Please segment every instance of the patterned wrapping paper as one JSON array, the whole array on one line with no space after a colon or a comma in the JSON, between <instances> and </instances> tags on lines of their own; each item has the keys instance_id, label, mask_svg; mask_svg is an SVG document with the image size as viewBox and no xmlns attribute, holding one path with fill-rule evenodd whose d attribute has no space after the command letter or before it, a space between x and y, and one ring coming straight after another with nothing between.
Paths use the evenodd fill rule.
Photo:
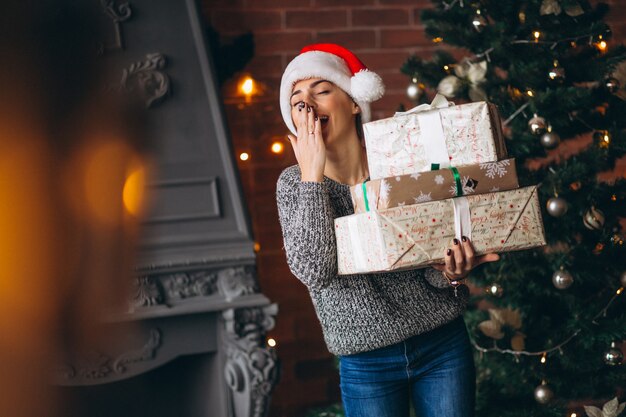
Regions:
<instances>
[{"instance_id":1,"label":"patterned wrapping paper","mask_svg":"<svg viewBox=\"0 0 626 417\"><path fill-rule=\"evenodd\" d=\"M536 185L509 191L484 194L430 202L372 212L356 214L335 219L339 275L406 269L416 269L430 264L443 262L444 253L455 237L454 200L467 199L471 221L471 233L464 232L471 240L478 255L494 252L505 252L530 248L545 245L545 237Z\"/></svg>"},{"instance_id":2,"label":"patterned wrapping paper","mask_svg":"<svg viewBox=\"0 0 626 417\"><path fill-rule=\"evenodd\" d=\"M500 119L495 105L485 102L477 102L462 105L456 105L411 113L414 109L408 112L388 118L363 124L366 145L369 170L372 180L431 170L431 164L442 161L433 160L431 146L425 141L445 141L441 146L446 148L450 166L461 166L496 161L508 158L502 133ZM437 140L432 134L433 125L438 124L436 131L443 131L443 137ZM426 123L430 120L436 122Z\"/></svg>"},{"instance_id":3,"label":"patterned wrapping paper","mask_svg":"<svg viewBox=\"0 0 626 417\"><path fill-rule=\"evenodd\" d=\"M351 187L351 193L355 213L378 210L456 197L458 191L453 171L449 169L436 170L369 181L365 182L365 192L362 183ZM509 190L519 188L514 158L500 161L457 167L462 191L462 195L468 195ZM367 206L364 198L367 197Z\"/></svg>"}]
</instances>

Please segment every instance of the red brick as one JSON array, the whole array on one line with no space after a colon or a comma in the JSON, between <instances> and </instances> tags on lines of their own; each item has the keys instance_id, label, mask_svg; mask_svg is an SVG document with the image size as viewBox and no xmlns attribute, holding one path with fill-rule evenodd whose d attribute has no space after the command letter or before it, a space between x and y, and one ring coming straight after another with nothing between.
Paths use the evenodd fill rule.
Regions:
<instances>
[{"instance_id":1,"label":"red brick","mask_svg":"<svg viewBox=\"0 0 626 417\"><path fill-rule=\"evenodd\" d=\"M389 117L393 115L394 112L398 110L401 103L408 109L413 107L412 103L405 94L399 93L394 94L387 94L382 98L376 102L372 103L372 111L382 111L387 115L384 117Z\"/></svg>"},{"instance_id":2,"label":"red brick","mask_svg":"<svg viewBox=\"0 0 626 417\"><path fill-rule=\"evenodd\" d=\"M355 9L352 13L352 26L388 26L409 25L409 12L405 9L365 9L361 10Z\"/></svg>"},{"instance_id":3,"label":"red brick","mask_svg":"<svg viewBox=\"0 0 626 417\"><path fill-rule=\"evenodd\" d=\"M284 70L281 57L277 55L263 56L257 55L252 58L252 59L247 65L246 69L252 73L262 73L268 75L282 75L283 70Z\"/></svg>"},{"instance_id":4,"label":"red brick","mask_svg":"<svg viewBox=\"0 0 626 417\"><path fill-rule=\"evenodd\" d=\"M381 31L381 48L401 48L431 45L432 41L427 38L423 29L411 29L407 30L389 29Z\"/></svg>"},{"instance_id":5,"label":"red brick","mask_svg":"<svg viewBox=\"0 0 626 417\"><path fill-rule=\"evenodd\" d=\"M316 41L321 43L328 42L340 44L351 50L362 48L374 48L376 45L376 38L374 30L350 30L348 31L319 32L317 36Z\"/></svg>"},{"instance_id":6,"label":"red brick","mask_svg":"<svg viewBox=\"0 0 626 417\"><path fill-rule=\"evenodd\" d=\"M245 0L202 0L202 9L206 11L220 9L224 8L233 9L238 9L243 7L245 3Z\"/></svg>"},{"instance_id":7,"label":"red brick","mask_svg":"<svg viewBox=\"0 0 626 417\"><path fill-rule=\"evenodd\" d=\"M356 6L371 5L375 4L376 0L319 0L315 0L315 5L319 7L337 7Z\"/></svg>"},{"instance_id":8,"label":"red brick","mask_svg":"<svg viewBox=\"0 0 626 417\"><path fill-rule=\"evenodd\" d=\"M281 29L281 16L280 12L259 11L255 12L223 11L218 11L212 12L211 21L213 26L218 32L235 33L250 31L276 30Z\"/></svg>"},{"instance_id":9,"label":"red brick","mask_svg":"<svg viewBox=\"0 0 626 417\"><path fill-rule=\"evenodd\" d=\"M313 0L247 0L247 9L265 9L286 8L292 9L303 8L309 8L313 6Z\"/></svg>"},{"instance_id":10,"label":"red brick","mask_svg":"<svg viewBox=\"0 0 626 417\"><path fill-rule=\"evenodd\" d=\"M432 8L433 6L431 0L379 0L379 3L383 5L408 5L415 6L419 8Z\"/></svg>"},{"instance_id":11,"label":"red brick","mask_svg":"<svg viewBox=\"0 0 626 417\"><path fill-rule=\"evenodd\" d=\"M304 28L317 29L315 30L342 27L347 27L347 12L344 10L338 10L336 11L317 11L313 12L301 11L288 11L286 15L286 24L287 28L295 28L297 29Z\"/></svg>"},{"instance_id":12,"label":"red brick","mask_svg":"<svg viewBox=\"0 0 626 417\"><path fill-rule=\"evenodd\" d=\"M367 67L375 71L380 72L383 70L389 69L398 72L402 64L406 61L410 54L403 52L388 52L377 50L379 51L368 53L359 53L358 55L361 60L365 63Z\"/></svg>"},{"instance_id":13,"label":"red brick","mask_svg":"<svg viewBox=\"0 0 626 417\"><path fill-rule=\"evenodd\" d=\"M290 33L284 32L278 33L263 33L255 34L255 48L257 54L269 54L283 52L288 52L296 54L304 46L312 42L312 34L309 32L292 32Z\"/></svg>"}]
</instances>

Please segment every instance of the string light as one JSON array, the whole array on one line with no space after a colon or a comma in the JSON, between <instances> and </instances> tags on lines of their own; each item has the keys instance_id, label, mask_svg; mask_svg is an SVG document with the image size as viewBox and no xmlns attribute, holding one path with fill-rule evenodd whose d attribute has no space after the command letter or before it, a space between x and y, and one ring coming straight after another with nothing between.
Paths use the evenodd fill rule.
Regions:
<instances>
[{"instance_id":1,"label":"string light","mask_svg":"<svg viewBox=\"0 0 626 417\"><path fill-rule=\"evenodd\" d=\"M239 156L239 157L241 161L245 161L249 160L250 156L247 152L242 152Z\"/></svg>"},{"instance_id":2,"label":"string light","mask_svg":"<svg viewBox=\"0 0 626 417\"><path fill-rule=\"evenodd\" d=\"M537 30L536 29L533 33L533 35L535 42L538 42L540 37L541 37L541 32Z\"/></svg>"},{"instance_id":3,"label":"string light","mask_svg":"<svg viewBox=\"0 0 626 417\"><path fill-rule=\"evenodd\" d=\"M573 412L575 413L571 413L570 417L577 417L577 413Z\"/></svg>"},{"instance_id":4,"label":"string light","mask_svg":"<svg viewBox=\"0 0 626 417\"><path fill-rule=\"evenodd\" d=\"M547 354L545 351L541 357L540 362L543 364L545 364L547 359Z\"/></svg>"},{"instance_id":5,"label":"string light","mask_svg":"<svg viewBox=\"0 0 626 417\"><path fill-rule=\"evenodd\" d=\"M566 345L575 338L582 332L582 328L579 328L571 334L571 335L555 346L549 349L535 352L519 350L503 349L495 345L494 347L488 348L483 347L477 344L475 340L471 337L471 342L475 349L479 351L482 354L488 352L497 352L503 354L511 354L518 360L520 355L531 356L542 356L542 360L549 353L553 351L558 351L563 355L562 347ZM606 317L606 313L609 308L617 298L624 291L624 287L620 287L604 307L595 315L591 321L595 324L595 320L602 316Z\"/></svg>"},{"instance_id":6,"label":"string light","mask_svg":"<svg viewBox=\"0 0 626 417\"><path fill-rule=\"evenodd\" d=\"M530 89L529 88L526 92L526 94L530 97L534 97L534 92Z\"/></svg>"},{"instance_id":7,"label":"string light","mask_svg":"<svg viewBox=\"0 0 626 417\"><path fill-rule=\"evenodd\" d=\"M284 146L282 142L277 142L279 141L275 142L271 145L271 151L276 154L279 154L283 152L284 148Z\"/></svg>"},{"instance_id":8,"label":"string light","mask_svg":"<svg viewBox=\"0 0 626 417\"><path fill-rule=\"evenodd\" d=\"M277 344L276 340L272 338L269 338L267 341L267 345L272 348L276 346Z\"/></svg>"},{"instance_id":9,"label":"string light","mask_svg":"<svg viewBox=\"0 0 626 417\"><path fill-rule=\"evenodd\" d=\"M596 43L596 46L600 52L606 52L608 45L606 41L602 40L601 41Z\"/></svg>"},{"instance_id":10,"label":"string light","mask_svg":"<svg viewBox=\"0 0 626 417\"><path fill-rule=\"evenodd\" d=\"M441 37L435 37L432 41L435 43L439 43L443 42L444 39Z\"/></svg>"},{"instance_id":11,"label":"string light","mask_svg":"<svg viewBox=\"0 0 626 417\"><path fill-rule=\"evenodd\" d=\"M260 252L261 248L261 247L259 242L254 242L254 244L253 249L255 253L256 253Z\"/></svg>"}]
</instances>

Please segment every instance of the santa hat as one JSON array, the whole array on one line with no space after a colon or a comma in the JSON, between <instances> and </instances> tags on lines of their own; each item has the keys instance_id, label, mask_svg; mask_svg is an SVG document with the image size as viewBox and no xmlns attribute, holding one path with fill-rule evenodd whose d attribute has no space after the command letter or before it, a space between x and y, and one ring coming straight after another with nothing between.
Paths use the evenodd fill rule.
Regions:
<instances>
[{"instance_id":1,"label":"santa hat","mask_svg":"<svg viewBox=\"0 0 626 417\"><path fill-rule=\"evenodd\" d=\"M381 78L375 73L371 71L349 50L339 45L326 43L306 46L299 53L287 66L282 77L280 89L280 104L282 116L287 126L292 133L296 134L296 129L292 121L290 100L294 84L301 80L313 78L320 78L330 81L348 94L360 106L363 123L370 121L371 116L370 103L382 97L385 89Z\"/></svg>"}]
</instances>

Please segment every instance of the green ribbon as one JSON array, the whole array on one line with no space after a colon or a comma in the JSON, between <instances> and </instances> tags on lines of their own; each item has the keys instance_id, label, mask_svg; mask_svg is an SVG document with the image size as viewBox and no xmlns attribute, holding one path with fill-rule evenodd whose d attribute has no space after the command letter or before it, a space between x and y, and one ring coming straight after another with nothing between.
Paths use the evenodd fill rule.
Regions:
<instances>
[{"instance_id":1,"label":"green ribbon","mask_svg":"<svg viewBox=\"0 0 626 417\"><path fill-rule=\"evenodd\" d=\"M463 195L463 189L459 172L458 172L457 168L453 167L449 167L449 168L452 172L454 177L456 188L456 193L457 197ZM440 164L435 163L431 163L431 171L435 171L440 169Z\"/></svg>"},{"instance_id":2,"label":"green ribbon","mask_svg":"<svg viewBox=\"0 0 626 417\"><path fill-rule=\"evenodd\" d=\"M456 185L456 192L457 196L462 196L463 194L463 187L462 187L460 175L456 167L450 167L450 169L453 173Z\"/></svg>"},{"instance_id":3,"label":"green ribbon","mask_svg":"<svg viewBox=\"0 0 626 417\"><path fill-rule=\"evenodd\" d=\"M369 206L367 194L366 182L365 180L362 184L363 198L364 198L365 208L368 213L370 211Z\"/></svg>"}]
</instances>

